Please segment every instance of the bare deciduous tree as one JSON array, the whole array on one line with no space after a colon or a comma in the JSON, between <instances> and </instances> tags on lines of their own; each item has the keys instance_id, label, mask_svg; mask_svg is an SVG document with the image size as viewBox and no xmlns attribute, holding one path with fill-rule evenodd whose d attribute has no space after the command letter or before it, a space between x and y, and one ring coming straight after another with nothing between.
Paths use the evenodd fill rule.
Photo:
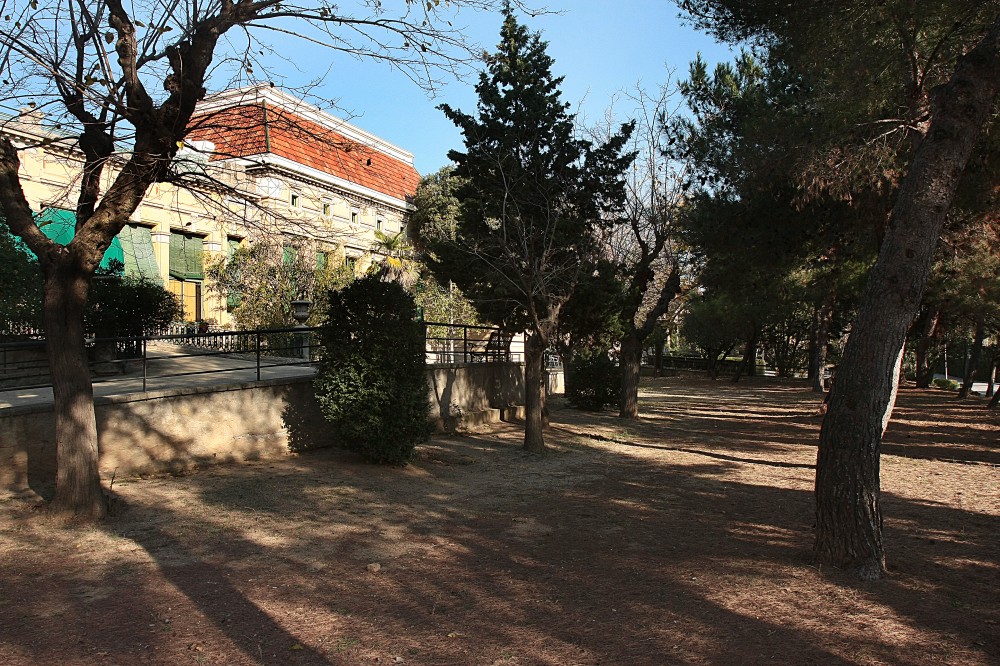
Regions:
<instances>
[{"instance_id":1,"label":"bare deciduous tree","mask_svg":"<svg viewBox=\"0 0 1000 666\"><path fill-rule=\"evenodd\" d=\"M53 386L58 468L53 510L85 517L102 517L107 509L98 474L98 445L91 384L84 345L83 312L92 275L113 238L120 232L153 184L178 180L173 165L197 106L211 87L224 87L259 76L267 50L262 39L275 35L290 36L354 56L387 62L430 89L441 72L460 68L478 55L449 20L457 9L488 9L500 4L494 0L422 1L417 0L295 3L276 0L170 0L165 2L106 0L7 0L0 3L5 24L0 31L0 77L7 92L2 102L11 106L44 111L61 132L60 140L82 156L82 168L76 200L76 234L66 247L50 241L37 226L19 179L20 152L33 146L0 135L0 206L7 226L38 256L44 277L44 321Z\"/></svg>"},{"instance_id":2,"label":"bare deciduous tree","mask_svg":"<svg viewBox=\"0 0 1000 666\"><path fill-rule=\"evenodd\" d=\"M630 177L626 178L627 194L622 208L614 212L615 222L607 236L608 249L624 289L618 315L622 326L619 352L621 376L619 417L638 418L638 392L643 344L681 290L681 268L674 240L674 220L683 203L686 166L668 158L665 150L669 135L669 122L679 107L677 91L669 81L652 94L638 86L623 97L633 108L636 127L629 149L637 155ZM605 122L607 128L613 127L613 123Z\"/></svg>"}]
</instances>

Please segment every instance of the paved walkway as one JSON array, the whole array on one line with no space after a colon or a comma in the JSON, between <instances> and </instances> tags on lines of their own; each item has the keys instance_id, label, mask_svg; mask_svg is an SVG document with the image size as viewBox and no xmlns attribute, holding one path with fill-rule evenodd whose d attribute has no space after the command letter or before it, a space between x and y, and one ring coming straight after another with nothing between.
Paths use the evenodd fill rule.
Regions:
<instances>
[{"instance_id":1,"label":"paved walkway","mask_svg":"<svg viewBox=\"0 0 1000 666\"><path fill-rule=\"evenodd\" d=\"M259 377L254 354L238 355L188 356L184 354L201 353L209 351L162 343L152 343L147 350L145 392L239 384L250 382L295 377L307 377L315 374L315 367L288 364L297 362L293 359L262 357ZM144 393L142 368L115 377L94 377L94 397ZM51 404L53 400L51 387L0 391L0 410L15 407Z\"/></svg>"}]
</instances>

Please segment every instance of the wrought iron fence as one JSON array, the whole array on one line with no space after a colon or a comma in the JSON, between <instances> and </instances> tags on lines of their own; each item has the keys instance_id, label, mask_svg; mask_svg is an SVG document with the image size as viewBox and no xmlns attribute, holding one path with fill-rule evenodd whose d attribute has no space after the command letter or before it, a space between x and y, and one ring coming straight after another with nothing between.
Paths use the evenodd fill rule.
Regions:
<instances>
[{"instance_id":1,"label":"wrought iron fence","mask_svg":"<svg viewBox=\"0 0 1000 666\"><path fill-rule=\"evenodd\" d=\"M176 334L107 338L91 338L86 341L89 365L94 383L131 379L135 380L136 387L146 392L150 378L162 379L226 373L249 374L258 381L262 378L262 370L285 366L309 366L318 358L319 352L313 341L316 328L297 327L243 331L216 331ZM39 388L50 385L44 338L0 343L0 390Z\"/></svg>"},{"instance_id":2,"label":"wrought iron fence","mask_svg":"<svg viewBox=\"0 0 1000 666\"><path fill-rule=\"evenodd\" d=\"M456 364L490 362L522 362L524 358L524 345L523 336L506 332L497 327L425 321L426 361L432 364Z\"/></svg>"},{"instance_id":3,"label":"wrought iron fence","mask_svg":"<svg viewBox=\"0 0 1000 666\"><path fill-rule=\"evenodd\" d=\"M316 327L304 327L244 330L223 330L182 323L170 326L168 334L109 338L88 338L87 345L91 373L94 383L132 379L140 390L147 391L149 380L241 372L259 380L263 370L283 366L305 366L313 364L323 356ZM521 362L524 356L523 337L504 332L496 327L430 322L425 322L425 361L430 364ZM0 390L39 388L49 386L50 382L44 336L33 329L28 336L22 331L0 343Z\"/></svg>"}]
</instances>

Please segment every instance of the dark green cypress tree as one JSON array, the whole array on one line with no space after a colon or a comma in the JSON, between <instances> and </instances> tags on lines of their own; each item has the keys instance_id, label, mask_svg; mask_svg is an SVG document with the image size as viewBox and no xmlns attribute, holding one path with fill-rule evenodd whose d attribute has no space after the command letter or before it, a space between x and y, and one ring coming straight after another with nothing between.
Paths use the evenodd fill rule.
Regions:
<instances>
[{"instance_id":1,"label":"dark green cypress tree","mask_svg":"<svg viewBox=\"0 0 1000 666\"><path fill-rule=\"evenodd\" d=\"M475 89L480 97L475 116L442 105L443 112L464 132L465 150L448 153L456 165L460 211L452 237L427 240L433 269L442 277L452 279L473 302L484 317L511 330L528 332L525 354L526 450L544 451L542 432L544 404L543 355L556 331L561 310L596 253L602 219L624 199L623 173L634 156L621 154L632 127L626 125L618 135L599 147L576 137L574 118L560 98L559 86L562 79L552 75L552 61L540 36L519 24L508 7L497 52L490 57Z\"/></svg>"}]
</instances>

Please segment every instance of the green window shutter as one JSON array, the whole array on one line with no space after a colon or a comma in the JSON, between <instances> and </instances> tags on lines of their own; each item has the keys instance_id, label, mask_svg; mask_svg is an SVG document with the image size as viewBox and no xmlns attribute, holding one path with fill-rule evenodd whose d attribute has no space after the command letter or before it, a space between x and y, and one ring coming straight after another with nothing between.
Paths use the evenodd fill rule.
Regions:
<instances>
[{"instance_id":1,"label":"green window shutter","mask_svg":"<svg viewBox=\"0 0 1000 666\"><path fill-rule=\"evenodd\" d=\"M170 239L170 258L169 273L174 278L188 280L202 280L204 276L202 261L203 249L203 237L188 235L172 231Z\"/></svg>"},{"instance_id":2,"label":"green window shutter","mask_svg":"<svg viewBox=\"0 0 1000 666\"><path fill-rule=\"evenodd\" d=\"M297 257L297 251L295 247L291 245L284 245L283 248L282 258L284 266L290 266L294 265Z\"/></svg>"},{"instance_id":3,"label":"green window shutter","mask_svg":"<svg viewBox=\"0 0 1000 666\"><path fill-rule=\"evenodd\" d=\"M133 243L133 227L127 224L117 235L122 247L124 257L123 261L124 265L124 272L126 276L135 277L142 277L138 270Z\"/></svg>"},{"instance_id":4,"label":"green window shutter","mask_svg":"<svg viewBox=\"0 0 1000 666\"><path fill-rule=\"evenodd\" d=\"M45 208L36 218L36 223L45 235L54 242L64 246L69 244L75 235L76 218L73 212L66 210L50 208Z\"/></svg>"},{"instance_id":5,"label":"green window shutter","mask_svg":"<svg viewBox=\"0 0 1000 666\"><path fill-rule=\"evenodd\" d=\"M187 279L200 280L204 278L203 263L203 238L196 236L187 236L185 239L185 248L187 271Z\"/></svg>"},{"instance_id":6,"label":"green window shutter","mask_svg":"<svg viewBox=\"0 0 1000 666\"><path fill-rule=\"evenodd\" d=\"M124 255L122 245L117 235L112 241L105 253L99 266L105 269L109 268L112 262L117 262L119 272L124 264Z\"/></svg>"},{"instance_id":7,"label":"green window shutter","mask_svg":"<svg viewBox=\"0 0 1000 666\"><path fill-rule=\"evenodd\" d=\"M156 260L150 229L144 226L128 225L118 234L124 256L125 274L162 284L162 280Z\"/></svg>"},{"instance_id":8,"label":"green window shutter","mask_svg":"<svg viewBox=\"0 0 1000 666\"><path fill-rule=\"evenodd\" d=\"M186 275L186 259L184 249L184 235L172 232L170 236L169 253L169 276L179 279L185 279Z\"/></svg>"},{"instance_id":9,"label":"green window shutter","mask_svg":"<svg viewBox=\"0 0 1000 666\"><path fill-rule=\"evenodd\" d=\"M65 209L47 208L35 217L36 223L46 236L60 245L68 245L75 236L76 216L74 212ZM112 261L116 261L123 265L124 261L122 246L119 238L115 237L103 256L100 267L105 269L109 268Z\"/></svg>"},{"instance_id":10,"label":"green window shutter","mask_svg":"<svg viewBox=\"0 0 1000 666\"><path fill-rule=\"evenodd\" d=\"M328 261L327 252L319 251L316 255L316 260L315 264L316 270L321 271L325 271Z\"/></svg>"},{"instance_id":11,"label":"green window shutter","mask_svg":"<svg viewBox=\"0 0 1000 666\"><path fill-rule=\"evenodd\" d=\"M230 289L227 294L226 301L227 311L232 312L239 306L242 301L242 295L237 289ZM227 259L232 262L234 256L241 247L242 239L234 237L227 237ZM238 282L240 279L238 266L234 268L232 263L229 263L233 272L233 279Z\"/></svg>"}]
</instances>

